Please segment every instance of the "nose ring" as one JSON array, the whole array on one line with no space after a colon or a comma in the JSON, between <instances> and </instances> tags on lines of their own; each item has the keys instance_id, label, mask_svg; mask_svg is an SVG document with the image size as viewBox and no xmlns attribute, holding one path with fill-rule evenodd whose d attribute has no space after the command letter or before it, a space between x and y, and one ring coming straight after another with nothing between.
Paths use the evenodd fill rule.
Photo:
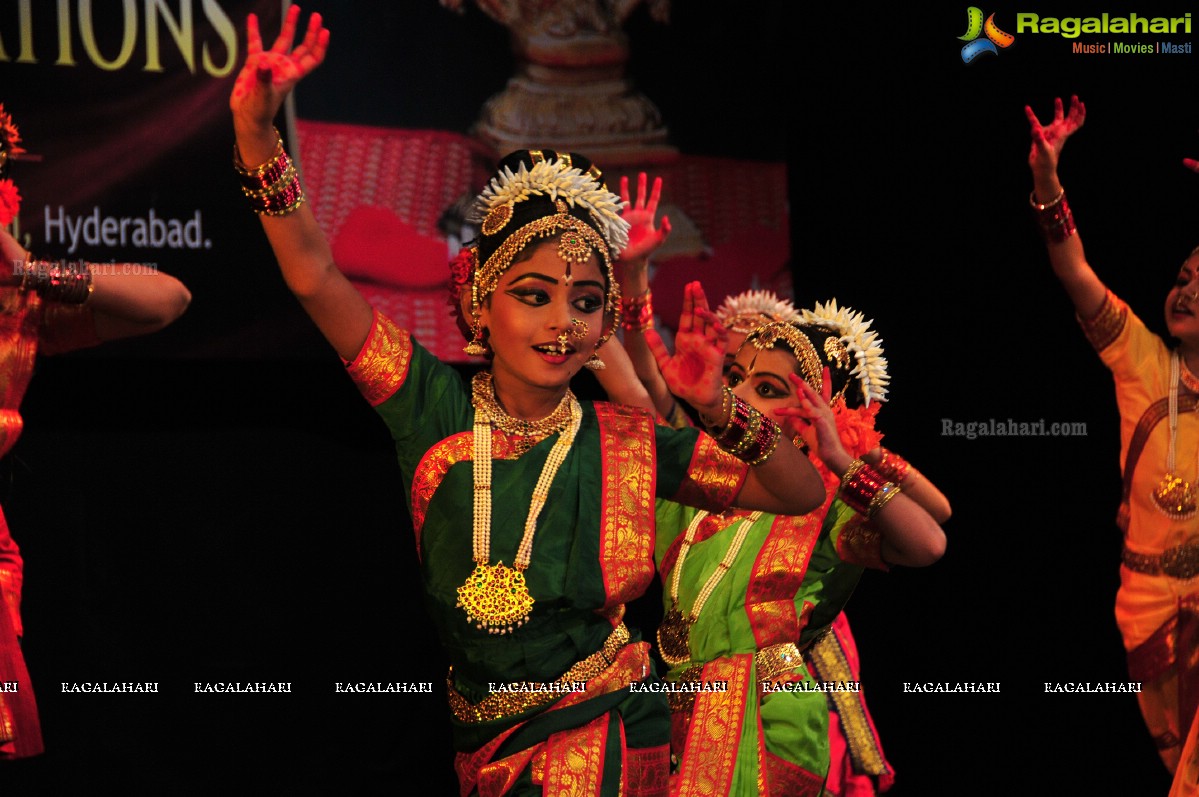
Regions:
<instances>
[{"instance_id":1,"label":"nose ring","mask_svg":"<svg viewBox=\"0 0 1199 797\"><path fill-rule=\"evenodd\" d=\"M570 336L578 340L582 340L588 335L589 329L588 323L580 319L571 319L571 328L569 332Z\"/></svg>"}]
</instances>

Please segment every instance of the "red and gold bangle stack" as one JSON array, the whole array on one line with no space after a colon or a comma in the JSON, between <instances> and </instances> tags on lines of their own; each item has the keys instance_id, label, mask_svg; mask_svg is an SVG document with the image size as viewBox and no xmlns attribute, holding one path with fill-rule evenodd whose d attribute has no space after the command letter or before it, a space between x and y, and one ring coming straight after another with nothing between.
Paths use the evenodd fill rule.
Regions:
<instances>
[{"instance_id":1,"label":"red and gold bangle stack","mask_svg":"<svg viewBox=\"0 0 1199 797\"><path fill-rule=\"evenodd\" d=\"M94 289L92 273L87 263L80 261L65 261L59 262L27 259L22 266L20 288L24 291L33 290L44 300L70 304L82 304L86 302Z\"/></svg>"},{"instance_id":2,"label":"red and gold bangle stack","mask_svg":"<svg viewBox=\"0 0 1199 797\"><path fill-rule=\"evenodd\" d=\"M754 466L762 464L774 453L781 436L781 427L743 400L733 395L727 386L724 390L725 405L729 407L725 428L718 436L714 437L716 443L725 451Z\"/></svg>"},{"instance_id":3,"label":"red and gold bangle stack","mask_svg":"<svg viewBox=\"0 0 1199 797\"><path fill-rule=\"evenodd\" d=\"M250 201L253 209L260 215L283 216L295 211L303 204L305 198L296 168L284 149L281 135L276 131L277 139L275 151L271 159L257 167L251 168L244 165L235 144L234 155L234 165L241 180L243 192Z\"/></svg>"},{"instance_id":4,"label":"red and gold bangle stack","mask_svg":"<svg viewBox=\"0 0 1199 797\"><path fill-rule=\"evenodd\" d=\"M1048 242L1061 243L1076 233L1076 229L1070 208L1066 199L1063 188L1054 199L1047 203L1041 204L1036 201L1035 193L1030 194L1030 204L1034 211L1039 225Z\"/></svg>"},{"instance_id":5,"label":"red and gold bangle stack","mask_svg":"<svg viewBox=\"0 0 1199 797\"><path fill-rule=\"evenodd\" d=\"M897 484L902 484L909 474L910 465L904 458L885 448L881 448L881 457L878 463L873 466L877 472L888 480Z\"/></svg>"},{"instance_id":6,"label":"red and gold bangle stack","mask_svg":"<svg viewBox=\"0 0 1199 797\"><path fill-rule=\"evenodd\" d=\"M838 496L845 504L868 519L873 517L883 506L900 492L900 487L887 479L860 458L853 461L841 480Z\"/></svg>"},{"instance_id":7,"label":"red and gold bangle stack","mask_svg":"<svg viewBox=\"0 0 1199 797\"><path fill-rule=\"evenodd\" d=\"M622 318L621 325L627 331L639 331L644 332L651 328L653 323L652 293L648 288L643 294L633 297L622 297Z\"/></svg>"}]
</instances>

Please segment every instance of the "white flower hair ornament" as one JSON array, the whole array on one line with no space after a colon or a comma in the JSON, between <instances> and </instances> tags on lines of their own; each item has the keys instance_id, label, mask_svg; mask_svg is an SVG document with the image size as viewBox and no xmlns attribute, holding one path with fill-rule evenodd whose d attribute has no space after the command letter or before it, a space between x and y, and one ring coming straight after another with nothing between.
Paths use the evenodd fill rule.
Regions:
<instances>
[{"instance_id":1,"label":"white flower hair ornament","mask_svg":"<svg viewBox=\"0 0 1199 797\"><path fill-rule=\"evenodd\" d=\"M877 332L870 329L871 321L864 318L863 314L844 307L838 308L836 298L826 303L816 303L814 309L803 309L800 314L804 323L820 325L833 330L851 353L855 363L850 375L859 379L866 407L873 401L885 402L889 377L887 373L887 360L883 355L882 340L878 338Z\"/></svg>"},{"instance_id":2,"label":"white flower hair ornament","mask_svg":"<svg viewBox=\"0 0 1199 797\"><path fill-rule=\"evenodd\" d=\"M776 293L768 290L748 290L735 295L727 297L715 313L721 324L731 331L745 333L750 332L762 323L763 319L788 323L795 323L801 321L801 315L789 300L780 298Z\"/></svg>"},{"instance_id":3,"label":"white flower hair ornament","mask_svg":"<svg viewBox=\"0 0 1199 797\"><path fill-rule=\"evenodd\" d=\"M573 265L587 262L594 252L605 281L605 322L596 349L609 339L621 321L620 288L612 265L627 244L629 223L619 215L626 203L605 187L600 170L584 156L547 150L518 150L504 157L489 183L475 200L470 220L481 224L470 255L462 264L467 272L457 293L464 319L469 312L468 333L471 340L463 351L474 356L486 353L480 308L496 288L501 277L525 248L545 239L557 239L556 253L565 263L564 280L571 282ZM585 366L594 369L603 368L603 362L593 353ZM465 284L470 284L469 309L465 305Z\"/></svg>"},{"instance_id":4,"label":"white flower hair ornament","mask_svg":"<svg viewBox=\"0 0 1199 797\"><path fill-rule=\"evenodd\" d=\"M616 258L627 245L629 224L620 214L626 205L619 196L610 191L591 174L560 160L541 160L529 168L522 162L514 173L510 167L503 167L477 197L476 221L486 222L493 212L501 208L510 207L534 195L547 197L551 200L563 199L570 207L580 207L587 210L612 251L612 257Z\"/></svg>"}]
</instances>

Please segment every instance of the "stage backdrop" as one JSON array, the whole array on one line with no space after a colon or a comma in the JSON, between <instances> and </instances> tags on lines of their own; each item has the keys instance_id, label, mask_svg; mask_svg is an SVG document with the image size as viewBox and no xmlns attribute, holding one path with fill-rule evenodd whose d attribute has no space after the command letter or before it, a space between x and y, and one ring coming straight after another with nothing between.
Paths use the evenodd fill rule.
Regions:
<instances>
[{"instance_id":1,"label":"stage backdrop","mask_svg":"<svg viewBox=\"0 0 1199 797\"><path fill-rule=\"evenodd\" d=\"M271 261L256 219L247 211L231 167L232 134L226 98L245 55L244 17L251 11L258 13L266 30L277 30L281 14L279 0L254 2L34 3L25 0L0 7L0 67L3 77L1 100L21 132L28 155L13 165L11 175L24 197L17 225L20 236L38 257L148 263L183 280L193 292L199 312L191 312L164 334L98 350L93 356L140 353L171 356L253 354L246 345L256 339L246 329L294 308L275 272L259 265Z\"/></svg>"},{"instance_id":2,"label":"stage backdrop","mask_svg":"<svg viewBox=\"0 0 1199 797\"><path fill-rule=\"evenodd\" d=\"M636 16L631 70L660 107L681 153L777 163L789 143L787 202L800 303L836 298L875 319L891 366L891 399L879 416L888 443L940 485L954 505L947 556L931 569L866 574L848 609L862 654L864 687L897 774L893 797L1030 793L1165 794L1169 784L1131 694L1047 693L1045 683L1127 681L1128 675L1112 609L1119 576L1119 427L1109 375L1086 344L1029 216L1026 102L1045 118L1056 96L1081 95L1089 120L1063 154L1063 178L1093 266L1159 332L1163 297L1198 236L1199 180L1180 159L1199 156L1199 72L1193 51L1076 51L1073 44L1194 44L1195 33L1065 35L1019 28L1016 3L978 9L1014 40L992 51L972 30L973 8L951 3L891 9L888 16L848 4L678 3L670 27ZM37 249L46 244L46 209L85 221L97 206L105 216L201 221L212 250L96 248L95 257L151 260L186 279L196 298L185 319L156 337L40 363L24 407L26 432L0 469L0 499L26 555L25 648L45 714L47 757L0 773L3 794L154 793L392 793L415 781L437 782L426 793L453 793L442 657L427 623L391 440L283 288L229 168L228 80L203 71L204 43L213 65L225 63L216 3L84 3L0 5L0 87L37 160L16 164L27 205L20 221ZM297 117L311 124L466 133L480 106L512 73L503 29L471 7L459 18L430 1L395 3L316 2L334 30L330 58L298 95ZM204 153L156 149L130 110L143 93L166 105L182 101L157 83L175 74L211 99L201 110L152 122L158 136L183 135ZM36 186L42 174L106 141L136 141L114 176L99 190L86 168L65 171L61 196ZM292 681L296 691L270 703L233 694L220 704L189 691L191 681ZM1085 435L966 436L943 423L1083 424ZM430 682L435 693L399 697L335 694L338 681ZM161 681L161 695L79 695L60 691L61 682ZM106 71L89 58L80 11L93 7L92 34L103 60L120 56L128 19L136 21L128 65ZM193 10L194 74L162 10ZM146 71L148 6L154 8L163 73ZM908 688L923 684L999 684L1000 692L928 693ZM1185 3L1155 2L1136 10L1139 17L1193 17ZM1072 20L1071 4L1039 4L1039 15ZM756 218L755 205L717 203L715 212ZM251 4L218 4L236 30ZM226 198L211 209L193 199L207 189ZM141 90L115 94L116 80L141 80ZM63 32L75 66L58 64ZM14 772L28 789L7 788Z\"/></svg>"},{"instance_id":3,"label":"stage backdrop","mask_svg":"<svg viewBox=\"0 0 1199 797\"><path fill-rule=\"evenodd\" d=\"M268 46L279 27L283 5L277 0L34 3L24 0L0 7L0 65L4 104L21 131L29 154L12 173L24 199L16 229L38 257L148 263L185 281L195 298L192 311L163 334L80 355L88 357L138 356L204 358L321 357L325 346L284 288L254 216L248 209L230 164L233 140L226 99L244 56L246 14L257 12ZM322 12L333 33L328 62L302 85L278 122L302 171L311 200L344 268L370 299L395 316L441 357L466 361L440 292L459 240L439 222L457 201L480 190L498 155L470 134L485 99L503 89L515 68L506 30L469 3L456 15L434 1L389 9L370 3L311 2L303 10ZM659 156L654 169L668 180L663 209L673 214L677 234L659 261L673 265L654 278L664 322L674 324L683 281L706 277L719 294L750 287L791 288L783 126L777 117L746 131L730 113L752 107L735 87L738 72L753 73L764 56L745 39L729 46L713 13L680 8L671 24L654 21L642 8L628 19L631 86L642 74L663 113L673 155ZM671 62L712 63L720 65L713 74L670 72ZM703 90L724 123L714 125L699 98ZM622 174L637 176L635 167L607 169L613 190Z\"/></svg>"},{"instance_id":4,"label":"stage backdrop","mask_svg":"<svg viewBox=\"0 0 1199 797\"><path fill-rule=\"evenodd\" d=\"M454 777L444 690L446 664L426 616L401 483L387 433L285 287L231 168L232 134L226 99L244 54L244 17L256 9L269 40L282 18L279 2L20 0L0 4L0 100L16 119L32 158L14 164L23 197L20 230L40 256L151 263L185 281L194 298L186 315L161 334L40 361L24 405L25 432L0 469L0 500L27 561L23 642L44 719L47 755L0 770L0 794L169 793L391 794L420 781L428 794L452 793ZM515 69L505 29L468 2L459 16L432 0L391 4L316 0L303 8L324 14L333 33L328 61L297 91L294 128L281 118L321 219L337 246L346 230L401 233L380 237L386 250L413 231L369 211L387 210L425 238L436 237L441 209L465 187L481 188L480 164L495 156L471 144L470 129L487 98L502 90ZM656 276L673 282L708 275L730 291L741 266L787 284L786 114L747 87L788 75L781 2L744 14L717 3L677 3L669 25L653 20L643 4L629 19L632 77L659 106L679 159L663 163L679 261ZM429 271L399 277L420 283L433 332L425 343L452 353L462 342L436 333L446 317L431 253ZM287 682L291 693L252 696L195 693L196 682ZM158 682L156 694L81 694L62 683ZM406 694L335 693L337 683L427 683L432 690ZM391 169L384 184L355 152L376 152ZM648 631L659 608L652 602L629 611ZM358 274L362 288L398 278L392 272ZM398 265L351 258L349 268ZM393 301L414 296L385 287ZM621 171L606 168L613 189Z\"/></svg>"}]
</instances>

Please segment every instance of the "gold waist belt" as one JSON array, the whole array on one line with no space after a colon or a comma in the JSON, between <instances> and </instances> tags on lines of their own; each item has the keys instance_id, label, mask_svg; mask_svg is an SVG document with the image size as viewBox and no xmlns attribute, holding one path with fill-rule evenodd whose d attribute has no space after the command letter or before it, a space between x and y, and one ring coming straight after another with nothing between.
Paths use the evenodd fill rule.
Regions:
<instances>
[{"instance_id":1,"label":"gold waist belt","mask_svg":"<svg viewBox=\"0 0 1199 797\"><path fill-rule=\"evenodd\" d=\"M448 701L454 718L463 723L477 723L497 720L516 715L553 701L572 691L575 684L582 684L604 672L616 659L621 650L628 644L630 637L628 629L622 621L613 631L599 650L575 664L556 680L548 683L525 682L505 683L502 690L494 691L477 703L472 704L455 689L452 666L447 677Z\"/></svg>"},{"instance_id":2,"label":"gold waist belt","mask_svg":"<svg viewBox=\"0 0 1199 797\"><path fill-rule=\"evenodd\" d=\"M804 663L800 649L793 641L768 646L755 652L754 657L754 664L758 683L775 679L780 675L793 670ZM697 693L690 691L684 692L668 692L668 702L672 712L691 710ZM701 675L704 665L697 664L681 672L674 683L697 683Z\"/></svg>"},{"instance_id":3,"label":"gold waist belt","mask_svg":"<svg viewBox=\"0 0 1199 797\"><path fill-rule=\"evenodd\" d=\"M1160 554L1154 555L1136 553L1124 546L1122 553L1122 563L1131 570L1148 575L1164 575L1178 579L1189 579L1199 575L1199 542L1188 542L1168 549Z\"/></svg>"}]
</instances>

